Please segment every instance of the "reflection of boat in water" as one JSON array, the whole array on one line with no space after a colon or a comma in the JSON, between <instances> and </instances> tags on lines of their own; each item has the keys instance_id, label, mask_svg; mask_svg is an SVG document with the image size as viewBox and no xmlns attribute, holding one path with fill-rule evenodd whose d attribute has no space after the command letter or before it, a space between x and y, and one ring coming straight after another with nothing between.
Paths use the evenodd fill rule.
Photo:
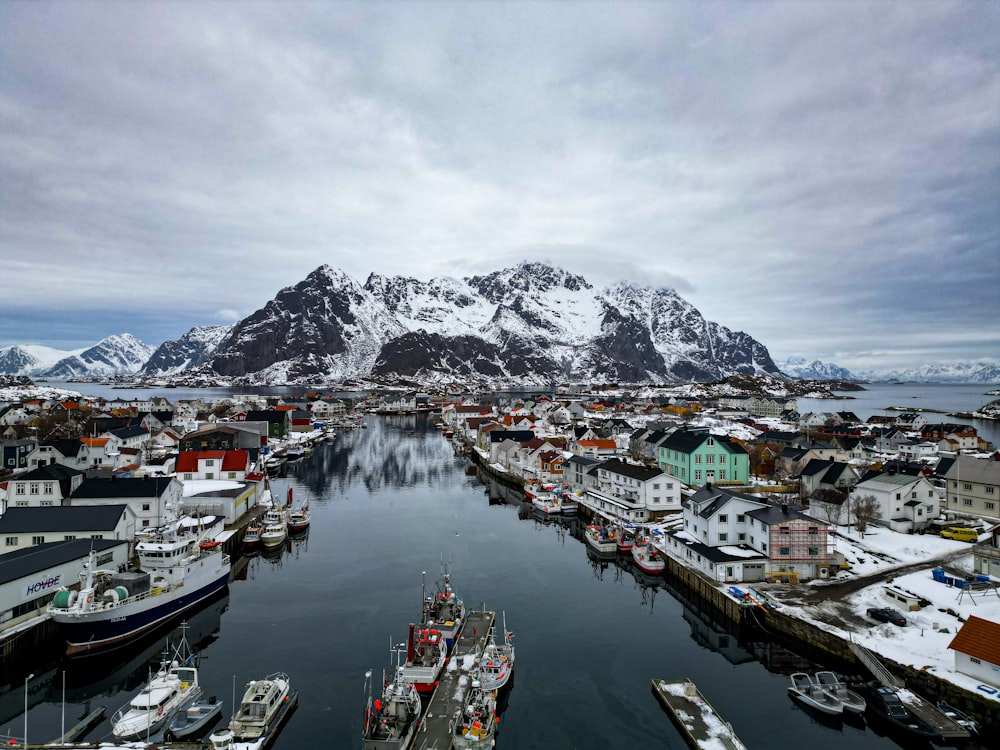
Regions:
<instances>
[{"instance_id":1,"label":"reflection of boat in water","mask_svg":"<svg viewBox=\"0 0 1000 750\"><path fill-rule=\"evenodd\" d=\"M140 568L123 572L96 569L96 553L92 552L83 572L80 592L64 589L57 592L47 611L64 635L67 643L67 653L72 654L115 647L157 627L201 602L227 585L230 571L230 558L218 547L203 551L198 544L203 540L198 529L178 519L165 526L143 534L135 546Z\"/></svg>"},{"instance_id":2,"label":"reflection of boat in water","mask_svg":"<svg viewBox=\"0 0 1000 750\"><path fill-rule=\"evenodd\" d=\"M166 649L159 669L135 696L111 718L112 732L117 739L127 740L158 739L168 723L176 713L201 696L202 690L199 684L196 657L190 650L184 634L171 655Z\"/></svg>"},{"instance_id":3,"label":"reflection of boat in water","mask_svg":"<svg viewBox=\"0 0 1000 750\"><path fill-rule=\"evenodd\" d=\"M209 739L213 750L254 750L265 747L271 743L297 703L298 693L291 689L289 677L283 673L275 673L263 679L250 682L238 708L226 729L213 732Z\"/></svg>"},{"instance_id":4,"label":"reflection of boat in water","mask_svg":"<svg viewBox=\"0 0 1000 750\"><path fill-rule=\"evenodd\" d=\"M136 689L148 676L148 668L154 658L162 649L165 637L160 634L151 634L118 650L96 654L83 654L66 660L63 664L66 677L66 700L70 702L83 702L102 695ZM221 615L228 610L229 600L228 588L187 613L187 636L192 648L197 652L201 652L218 638L221 626ZM166 642L175 642L182 634L183 622L165 635ZM61 701L61 686L51 685L46 700ZM94 663L100 659L100 668L95 668Z\"/></svg>"}]
</instances>

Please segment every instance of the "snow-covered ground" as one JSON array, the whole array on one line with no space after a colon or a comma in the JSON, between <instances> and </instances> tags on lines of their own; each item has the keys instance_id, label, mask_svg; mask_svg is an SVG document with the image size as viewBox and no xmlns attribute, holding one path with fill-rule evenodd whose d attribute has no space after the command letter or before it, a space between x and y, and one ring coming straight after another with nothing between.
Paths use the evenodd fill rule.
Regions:
<instances>
[{"instance_id":1,"label":"snow-covered ground","mask_svg":"<svg viewBox=\"0 0 1000 750\"><path fill-rule=\"evenodd\" d=\"M855 531L837 540L837 548L853 567L850 575L862 576L884 572L885 577L843 599L853 612L868 622L868 626L850 629L843 623L834 601L804 606L786 604L781 611L821 625L825 630L860 643L872 651L897 663L928 671L971 692L986 695L979 687L981 681L955 671L955 654L948 647L965 620L972 615L1000 624L1000 588L973 595L934 580L931 563L915 572L892 576L891 570L953 552L969 551L952 561L947 567L972 575L972 553L968 544L931 535L902 535L880 527L869 530L863 538ZM905 611L885 597L884 590L887 584L928 600L932 603L918 611ZM903 613L908 622L904 627L871 621L865 614L869 607L892 608ZM823 587L823 582L815 581L806 585ZM993 696L1000 702L1000 693Z\"/></svg>"}]
</instances>

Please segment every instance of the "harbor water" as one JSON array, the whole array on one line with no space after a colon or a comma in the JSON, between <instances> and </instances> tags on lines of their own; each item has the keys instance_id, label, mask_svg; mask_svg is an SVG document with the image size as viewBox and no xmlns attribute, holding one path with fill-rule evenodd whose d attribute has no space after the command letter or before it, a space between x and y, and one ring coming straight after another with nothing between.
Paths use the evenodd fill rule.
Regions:
<instances>
[{"instance_id":1,"label":"harbor water","mask_svg":"<svg viewBox=\"0 0 1000 750\"><path fill-rule=\"evenodd\" d=\"M281 750L361 748L365 670L378 676L390 666L390 645L405 640L408 624L420 618L423 580L430 589L446 563L455 589L469 607L495 610L514 634L517 652L513 688L499 724L497 748L512 750L542 749L681 748L685 745L649 688L651 679L692 679L750 749L806 745L812 750L896 748L894 741L860 724L825 722L787 697L788 673L823 667L768 641L743 642L674 595L663 582L590 557L576 525L542 521L512 491L483 481L425 416L367 417L365 429L348 430L292 466L288 478L274 480L275 497L282 498L290 485L297 503L308 499L313 514L309 534L271 555L260 554L242 561L227 593L192 615L188 639L202 653L201 680L206 693L226 702L226 716L248 680L285 671L300 694L300 705L273 746ZM0 696L0 735L22 735L23 701L28 700L28 738L32 742L50 741L96 707L107 706L109 716L139 689L163 645L163 635L147 643L107 655L65 661L54 650L35 653L23 664L5 665ZM86 739L108 738L111 729L105 720Z\"/></svg>"}]
</instances>

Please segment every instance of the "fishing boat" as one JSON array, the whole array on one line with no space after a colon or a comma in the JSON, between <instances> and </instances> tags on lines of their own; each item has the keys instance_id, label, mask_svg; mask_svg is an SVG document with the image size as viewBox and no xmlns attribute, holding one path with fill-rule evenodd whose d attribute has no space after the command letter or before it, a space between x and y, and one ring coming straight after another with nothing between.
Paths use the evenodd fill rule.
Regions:
<instances>
[{"instance_id":1,"label":"fishing boat","mask_svg":"<svg viewBox=\"0 0 1000 750\"><path fill-rule=\"evenodd\" d=\"M292 487L288 487L287 511L286 524L290 533L300 533L308 529L311 520L311 516L308 499L304 504L297 507L293 507L293 492Z\"/></svg>"},{"instance_id":2,"label":"fishing boat","mask_svg":"<svg viewBox=\"0 0 1000 750\"><path fill-rule=\"evenodd\" d=\"M417 728L421 710L420 695L412 684L404 681L400 674L401 665L397 663L393 681L388 682L383 671L383 688L381 698L372 699L371 671L366 672L366 690L367 700L363 733L363 750L403 750L409 747Z\"/></svg>"},{"instance_id":3,"label":"fishing boat","mask_svg":"<svg viewBox=\"0 0 1000 750\"><path fill-rule=\"evenodd\" d=\"M60 629L67 643L67 654L76 654L118 646L176 617L227 586L231 568L230 557L218 546L208 549L200 549L201 538L198 528L176 519L165 526L140 533L135 548L139 568L122 572L97 568L96 552L92 551L81 575L80 591L60 589L48 606L47 613Z\"/></svg>"},{"instance_id":4,"label":"fishing boat","mask_svg":"<svg viewBox=\"0 0 1000 750\"><path fill-rule=\"evenodd\" d=\"M245 529L243 540L243 546L248 549L252 549L257 548L260 542L260 537L262 530L261 523L253 522Z\"/></svg>"},{"instance_id":5,"label":"fishing boat","mask_svg":"<svg viewBox=\"0 0 1000 750\"><path fill-rule=\"evenodd\" d=\"M616 554L617 548L616 536L614 532L597 525L588 525L585 530L585 538L587 543L595 552L601 555L612 555Z\"/></svg>"},{"instance_id":6,"label":"fishing boat","mask_svg":"<svg viewBox=\"0 0 1000 750\"><path fill-rule=\"evenodd\" d=\"M297 703L298 693L291 689L289 677L283 673L274 673L263 679L249 682L238 709L233 715L227 728L212 733L208 739L213 750L259 750L271 744Z\"/></svg>"},{"instance_id":7,"label":"fishing boat","mask_svg":"<svg viewBox=\"0 0 1000 750\"><path fill-rule=\"evenodd\" d=\"M446 661L446 644L443 636L439 630L426 628L417 629L411 622L406 647L406 661L397 672L397 679L408 684L412 684L420 694L431 694L437 685Z\"/></svg>"},{"instance_id":8,"label":"fishing boat","mask_svg":"<svg viewBox=\"0 0 1000 750\"><path fill-rule=\"evenodd\" d=\"M465 621L466 611L463 600L457 596L450 583L450 575L446 569L437 583L434 590L429 596L422 582L423 610L420 626L421 629L436 629L443 636L447 648L451 648L460 629Z\"/></svg>"},{"instance_id":9,"label":"fishing boat","mask_svg":"<svg viewBox=\"0 0 1000 750\"><path fill-rule=\"evenodd\" d=\"M287 532L285 520L284 509L279 507L273 507L264 514L260 535L260 544L267 548L275 548L281 546L285 541L287 537Z\"/></svg>"},{"instance_id":10,"label":"fishing boat","mask_svg":"<svg viewBox=\"0 0 1000 750\"><path fill-rule=\"evenodd\" d=\"M175 740L200 739L204 736L207 730L217 722L221 715L223 704L213 697L206 700L197 700L176 714L170 722L166 731L166 737Z\"/></svg>"},{"instance_id":11,"label":"fishing boat","mask_svg":"<svg viewBox=\"0 0 1000 750\"><path fill-rule=\"evenodd\" d=\"M502 692L509 684L513 673L515 653L513 642L514 633L507 630L504 616L503 622L504 632L504 638L502 643L497 643L495 624L491 629L488 642L480 659L479 668L479 679L484 690Z\"/></svg>"},{"instance_id":12,"label":"fishing boat","mask_svg":"<svg viewBox=\"0 0 1000 750\"><path fill-rule=\"evenodd\" d=\"M184 634L172 654L165 650L158 671L152 675L137 695L115 713L111 719L113 735L120 740L157 740L162 738L164 729L178 711L200 698L203 689L199 686L195 655L190 652Z\"/></svg>"},{"instance_id":13,"label":"fishing boat","mask_svg":"<svg viewBox=\"0 0 1000 750\"><path fill-rule=\"evenodd\" d=\"M577 515L579 507L575 496L567 491L562 494L561 500L562 512L565 516Z\"/></svg>"},{"instance_id":14,"label":"fishing boat","mask_svg":"<svg viewBox=\"0 0 1000 750\"><path fill-rule=\"evenodd\" d=\"M548 516L560 515L562 511L559 496L553 491L546 489L542 489L531 497L531 502L534 508Z\"/></svg>"},{"instance_id":15,"label":"fishing boat","mask_svg":"<svg viewBox=\"0 0 1000 750\"><path fill-rule=\"evenodd\" d=\"M493 691L485 690L478 680L473 680L470 692L460 721L456 721L451 746L457 750L466 750L472 748L491 748L494 744L495 727L497 722L496 711L496 698Z\"/></svg>"},{"instance_id":16,"label":"fishing boat","mask_svg":"<svg viewBox=\"0 0 1000 750\"><path fill-rule=\"evenodd\" d=\"M846 684L839 679L836 674L831 671L820 671L815 674L815 681L823 691L828 693L843 704L844 711L857 714L863 713L866 708L866 700L857 693L849 689Z\"/></svg>"},{"instance_id":17,"label":"fishing boat","mask_svg":"<svg viewBox=\"0 0 1000 750\"><path fill-rule=\"evenodd\" d=\"M616 537L617 552L627 555L631 554L635 541L635 535L634 531L635 527L629 523L624 523L618 530Z\"/></svg>"},{"instance_id":18,"label":"fishing boat","mask_svg":"<svg viewBox=\"0 0 1000 750\"><path fill-rule=\"evenodd\" d=\"M643 572L649 575L657 575L664 572L666 565L665 560L662 555L649 541L645 536L638 534L635 538L631 551L633 563Z\"/></svg>"},{"instance_id":19,"label":"fishing boat","mask_svg":"<svg viewBox=\"0 0 1000 750\"><path fill-rule=\"evenodd\" d=\"M842 715L844 708L843 703L838 699L823 690L808 673L798 672L791 675L791 683L788 690L792 697L809 707L826 715Z\"/></svg>"}]
</instances>

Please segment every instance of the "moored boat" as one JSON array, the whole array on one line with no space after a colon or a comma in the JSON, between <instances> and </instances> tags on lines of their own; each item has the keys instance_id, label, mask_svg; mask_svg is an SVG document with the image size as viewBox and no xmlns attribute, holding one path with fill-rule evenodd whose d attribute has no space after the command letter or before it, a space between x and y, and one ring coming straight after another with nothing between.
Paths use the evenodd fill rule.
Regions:
<instances>
[{"instance_id":1,"label":"moored boat","mask_svg":"<svg viewBox=\"0 0 1000 750\"><path fill-rule=\"evenodd\" d=\"M503 619L504 635L502 643L497 643L495 623L491 630L487 644L480 659L479 668L479 673L481 685L484 690L502 692L510 683L514 668L515 650L513 642L513 632L506 630L505 614Z\"/></svg>"},{"instance_id":2,"label":"moored boat","mask_svg":"<svg viewBox=\"0 0 1000 750\"><path fill-rule=\"evenodd\" d=\"M841 701L821 689L821 688L808 673L798 672L791 675L791 683L788 689L789 693L805 705L827 715L842 715L844 707Z\"/></svg>"},{"instance_id":3,"label":"moored boat","mask_svg":"<svg viewBox=\"0 0 1000 750\"><path fill-rule=\"evenodd\" d=\"M158 740L175 714L200 697L202 690L199 684L195 657L189 650L186 638L183 634L172 655L165 650L160 667L150 678L137 695L115 713L111 719L113 735L120 740Z\"/></svg>"},{"instance_id":4,"label":"moored boat","mask_svg":"<svg viewBox=\"0 0 1000 750\"><path fill-rule=\"evenodd\" d=\"M859 714L864 712L866 707L866 700L857 693L849 689L846 684L839 679L836 674L830 671L820 671L815 674L815 681L823 691L828 693L843 704L844 711Z\"/></svg>"},{"instance_id":5,"label":"moored boat","mask_svg":"<svg viewBox=\"0 0 1000 750\"><path fill-rule=\"evenodd\" d=\"M212 750L256 750L266 747L273 741L284 722L297 703L298 695L291 687L288 675L284 673L274 673L263 679L250 681L237 710L233 715L227 728L212 733L209 738Z\"/></svg>"},{"instance_id":6,"label":"moored boat","mask_svg":"<svg viewBox=\"0 0 1000 750\"><path fill-rule=\"evenodd\" d=\"M494 744L495 727L497 722L496 709L496 698L493 691L485 690L478 680L474 680L460 720L455 722L455 729L452 739L452 747L458 750L466 750L470 748L491 748Z\"/></svg>"},{"instance_id":7,"label":"moored boat","mask_svg":"<svg viewBox=\"0 0 1000 750\"><path fill-rule=\"evenodd\" d=\"M666 566L664 558L645 536L637 534L631 550L631 556L634 564L643 572L649 575L657 575L664 572Z\"/></svg>"},{"instance_id":8,"label":"moored boat","mask_svg":"<svg viewBox=\"0 0 1000 750\"><path fill-rule=\"evenodd\" d=\"M978 735L980 727L978 722L967 714L952 706L944 701L938 701L937 708L949 718L960 726L966 729L972 734Z\"/></svg>"},{"instance_id":9,"label":"moored boat","mask_svg":"<svg viewBox=\"0 0 1000 750\"><path fill-rule=\"evenodd\" d=\"M170 722L166 731L166 737L177 740L198 739L202 738L208 729L216 723L221 715L223 704L213 697L206 700L197 700L176 714Z\"/></svg>"},{"instance_id":10,"label":"moored boat","mask_svg":"<svg viewBox=\"0 0 1000 750\"><path fill-rule=\"evenodd\" d=\"M925 739L933 739L939 737L939 732L920 721L903 702L896 690L890 687L872 682L861 687L862 693L866 700L866 717L882 721L891 728L902 733L907 736Z\"/></svg>"},{"instance_id":11,"label":"moored boat","mask_svg":"<svg viewBox=\"0 0 1000 750\"><path fill-rule=\"evenodd\" d=\"M140 535L135 550L139 565L137 569L121 572L97 568L96 553L92 552L80 575L82 580L79 592L64 588L58 592L46 610L66 638L68 654L96 651L120 645L167 622L227 586L231 567L230 559L219 546L201 550L198 530L178 519L161 528L149 530Z\"/></svg>"},{"instance_id":12,"label":"moored boat","mask_svg":"<svg viewBox=\"0 0 1000 750\"><path fill-rule=\"evenodd\" d=\"M553 491L546 489L542 489L531 497L531 502L534 508L548 516L561 515L562 509L559 496Z\"/></svg>"},{"instance_id":13,"label":"moored boat","mask_svg":"<svg viewBox=\"0 0 1000 750\"><path fill-rule=\"evenodd\" d=\"M575 496L567 491L562 494L561 500L562 514L568 516L577 514L579 507Z\"/></svg>"},{"instance_id":14,"label":"moored boat","mask_svg":"<svg viewBox=\"0 0 1000 750\"><path fill-rule=\"evenodd\" d=\"M262 521L260 536L260 543L266 548L273 548L278 547L284 543L287 537L287 532L284 511L282 508L271 508L265 514Z\"/></svg>"},{"instance_id":15,"label":"moored boat","mask_svg":"<svg viewBox=\"0 0 1000 750\"><path fill-rule=\"evenodd\" d=\"M397 664L393 681L388 682L383 671L383 690L380 698L372 699L371 688L371 671L366 673L366 690L367 700L363 733L363 750L403 750L410 746L419 722L421 707L420 696L413 684L405 682L401 677L400 670L401 665Z\"/></svg>"},{"instance_id":16,"label":"moored boat","mask_svg":"<svg viewBox=\"0 0 1000 750\"><path fill-rule=\"evenodd\" d=\"M430 694L436 688L446 661L446 644L443 636L439 630L426 628L417 629L411 622L407 641L406 660L397 673L397 678L405 683L412 684L420 694Z\"/></svg>"},{"instance_id":17,"label":"moored boat","mask_svg":"<svg viewBox=\"0 0 1000 750\"><path fill-rule=\"evenodd\" d=\"M634 526L629 523L621 525L623 526L617 530L616 539L617 551L627 555L631 554L635 541L635 537Z\"/></svg>"},{"instance_id":18,"label":"moored boat","mask_svg":"<svg viewBox=\"0 0 1000 750\"><path fill-rule=\"evenodd\" d=\"M441 633L448 648L453 646L455 639L465 620L466 610L463 600L456 594L451 585L449 573L445 570L440 581L436 583L434 590L429 596L423 586L423 611L420 625L420 629L435 629Z\"/></svg>"},{"instance_id":19,"label":"moored boat","mask_svg":"<svg viewBox=\"0 0 1000 750\"><path fill-rule=\"evenodd\" d=\"M588 525L585 530L585 539L589 546L597 553L603 555L614 555L617 551L617 545L616 536L613 532L609 532L601 526L593 525Z\"/></svg>"}]
</instances>

